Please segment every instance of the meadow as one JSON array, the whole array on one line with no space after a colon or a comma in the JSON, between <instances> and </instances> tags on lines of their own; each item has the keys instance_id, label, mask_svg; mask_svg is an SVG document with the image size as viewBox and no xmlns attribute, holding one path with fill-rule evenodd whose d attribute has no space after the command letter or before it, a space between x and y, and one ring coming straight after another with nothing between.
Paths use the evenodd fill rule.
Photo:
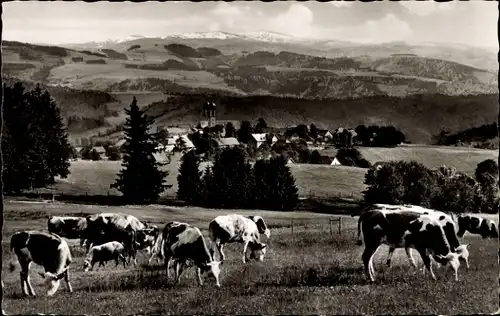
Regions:
<instances>
[{"instance_id":1,"label":"meadow","mask_svg":"<svg viewBox=\"0 0 500 316\"><path fill-rule=\"evenodd\" d=\"M406 145L393 148L378 148L358 147L363 157L373 164L380 161L403 160L415 160L430 168L434 168L444 165L452 167L473 177L478 163L488 159L498 160L498 151L460 147L448 147L417 145ZM328 199L341 197L359 200L363 197L363 192L366 188L364 181L367 169L354 167L305 164L294 164L289 164L299 190L299 196L321 199ZM115 181L116 175L121 168L121 161L94 161L79 160L71 162L70 173L66 179L57 179L57 183L47 189L34 190L37 192L52 192L56 194L91 195L117 195L118 191L110 189L110 185ZM169 172L166 180L168 185L173 185L162 194L163 198L174 198L177 190L177 178L181 155L177 154L172 157L171 163L163 168ZM335 155L336 150L321 150L322 155ZM201 163L200 169L205 171L206 163Z\"/></svg>"},{"instance_id":2,"label":"meadow","mask_svg":"<svg viewBox=\"0 0 500 316\"><path fill-rule=\"evenodd\" d=\"M53 313L58 314L128 314L380 314L467 314L490 313L498 309L498 274L497 255L498 245L496 240L483 240L476 236L464 235L463 242L470 243L470 269L467 273L462 265L459 271L459 282L454 281L450 273L445 277L443 269L435 269L437 281L431 280L428 273L424 279L420 271L415 271L407 261L404 251L399 249L395 252L391 268L386 268L387 246L381 247L375 257L377 280L373 285L367 282L363 273L361 258L363 247L355 245L357 217L343 216L341 234L329 232L328 221L331 215L303 212L281 212L250 210L215 210L199 208L166 207L157 205L112 207L53 203L31 203L6 201L4 214L2 277L5 284L2 309L11 314ZM197 286L193 268L187 269L179 285L174 287L166 278L164 268L154 261L151 266L146 265L147 259L139 255L140 265L125 268L110 263L105 267L89 273L83 273L83 252L74 239L69 242L74 259L71 269L72 294L68 293L63 283L54 297L22 298L18 271L9 272L9 263L14 257L8 248L10 237L15 231L30 229L46 230L46 216L71 214L82 215L101 212L117 212L131 214L139 218L162 226L168 221L179 220L198 226L206 237L209 221L218 215L235 212L245 215L262 215L271 230L271 239L263 241L268 243L269 249L264 263L252 262L244 265L240 260L241 245L227 245L226 250L227 259L222 268L220 289L207 284L202 288ZM31 281L37 294L42 294L40 285L42 280L37 274L41 267L32 264ZM423 266L415 250L414 255L418 265ZM499 216L489 216L497 221Z\"/></svg>"}]
</instances>

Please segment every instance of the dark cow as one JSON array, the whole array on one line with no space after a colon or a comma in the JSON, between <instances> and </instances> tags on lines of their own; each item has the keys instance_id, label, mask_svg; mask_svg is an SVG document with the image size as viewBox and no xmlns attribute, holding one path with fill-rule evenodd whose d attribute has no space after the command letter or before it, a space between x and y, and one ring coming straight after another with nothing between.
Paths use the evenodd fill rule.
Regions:
<instances>
[{"instance_id":1,"label":"dark cow","mask_svg":"<svg viewBox=\"0 0 500 316\"><path fill-rule=\"evenodd\" d=\"M230 214L228 215L221 215L212 220L209 225L209 237L212 242L212 248L216 248L220 255L221 261L225 261L225 255L223 251L224 244L236 242L243 243L243 252L242 259L243 263L247 263L246 253L248 247L251 250L250 259L254 259L263 262L266 251L266 244L260 242L260 232L258 227L254 220L244 216L236 214ZM264 231L268 231L267 235L270 236L269 230L266 227Z\"/></svg>"},{"instance_id":2,"label":"dark cow","mask_svg":"<svg viewBox=\"0 0 500 316\"><path fill-rule=\"evenodd\" d=\"M63 237L70 239L76 239L80 238L80 227L84 227L83 222L87 220L83 217L70 217L50 216L47 223L49 233L57 234L58 236Z\"/></svg>"},{"instance_id":3,"label":"dark cow","mask_svg":"<svg viewBox=\"0 0 500 316\"><path fill-rule=\"evenodd\" d=\"M20 277L21 281L22 293L27 296L27 288L30 296L36 296L30 282L29 273L30 265L33 262L44 267L45 273L38 272L45 280L45 285L47 290L46 295L51 296L56 292L59 286L60 279L64 278L69 292L73 291L69 279L69 266L72 261L71 252L65 240L54 234L36 231L22 231L14 234L11 238L10 247L15 253L21 267Z\"/></svg>"},{"instance_id":4,"label":"dark cow","mask_svg":"<svg viewBox=\"0 0 500 316\"><path fill-rule=\"evenodd\" d=\"M487 219L474 215L460 215L458 218L458 225L459 229L458 236L462 238L466 231L472 234L477 234L481 235L483 239L490 238L498 238L499 236L497 226L494 221Z\"/></svg>"},{"instance_id":5,"label":"dark cow","mask_svg":"<svg viewBox=\"0 0 500 316\"><path fill-rule=\"evenodd\" d=\"M137 231L146 227L138 219L130 215L107 213L103 213L86 217L86 227L82 231L82 236L87 240L86 249L87 254L92 246L100 245L112 241L117 241L123 243L125 251L129 258L133 258L135 264L137 264L136 258L136 254L139 243L137 240Z\"/></svg>"},{"instance_id":6,"label":"dark cow","mask_svg":"<svg viewBox=\"0 0 500 316\"><path fill-rule=\"evenodd\" d=\"M365 273L372 282L376 279L374 277L373 258L375 253L382 244L395 248L415 248L421 256L425 266L429 271L433 279L436 279L431 266L430 255L439 263L453 268L455 275L455 280L459 281L457 273L460 264L458 254L451 251L450 246L446 238L444 230L438 221L431 215L422 214L414 212L405 212L391 211L384 209L374 209L366 212L361 215L358 220L358 245L362 244L360 237L360 233L362 228L365 245L365 249L363 253L362 258L365 269Z\"/></svg>"},{"instance_id":7,"label":"dark cow","mask_svg":"<svg viewBox=\"0 0 500 316\"><path fill-rule=\"evenodd\" d=\"M188 262L193 262L196 268L199 286L203 285L203 279L210 279L215 282L216 287L220 287L219 279L220 269L220 262L214 261L211 254L199 229L186 223L174 222L168 222L162 233L164 262L168 277L170 277L170 262L175 261L175 283L178 284L182 273Z\"/></svg>"},{"instance_id":8,"label":"dark cow","mask_svg":"<svg viewBox=\"0 0 500 316\"><path fill-rule=\"evenodd\" d=\"M401 205L379 204L375 204L374 206L376 209L389 211L392 212L412 212L429 215L433 216L440 224L444 231L452 252L456 252L456 250L460 245L457 235L457 231L455 223L450 215L443 212L425 208L420 206L410 205ZM412 256L410 247L405 249L405 250L409 260L412 265L417 268L416 264ZM395 248L390 246L387 262L387 264L390 268L391 259ZM464 260L468 264L468 259L464 257L460 256L460 258Z\"/></svg>"}]
</instances>

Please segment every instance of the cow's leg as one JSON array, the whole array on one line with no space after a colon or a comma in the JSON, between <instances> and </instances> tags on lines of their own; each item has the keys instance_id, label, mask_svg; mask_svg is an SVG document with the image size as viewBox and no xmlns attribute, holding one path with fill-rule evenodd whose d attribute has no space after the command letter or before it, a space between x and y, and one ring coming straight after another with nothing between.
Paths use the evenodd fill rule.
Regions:
<instances>
[{"instance_id":1,"label":"cow's leg","mask_svg":"<svg viewBox=\"0 0 500 316\"><path fill-rule=\"evenodd\" d=\"M36 295L33 289L30 281L29 272L31 261L30 261L25 264L25 269L23 266L23 272L25 273L24 278L28 288L28 291L31 296L35 296Z\"/></svg>"},{"instance_id":2,"label":"cow's leg","mask_svg":"<svg viewBox=\"0 0 500 316\"><path fill-rule=\"evenodd\" d=\"M418 268L415 262L411 252L411 248L405 248L405 251L408 257L408 259L411 265L416 269L418 269Z\"/></svg>"},{"instance_id":3,"label":"cow's leg","mask_svg":"<svg viewBox=\"0 0 500 316\"><path fill-rule=\"evenodd\" d=\"M365 249L362 255L363 264L364 264L365 273L367 277L371 282L375 281L374 275L373 260L374 255L378 249L380 245L372 244L366 244Z\"/></svg>"},{"instance_id":4,"label":"cow's leg","mask_svg":"<svg viewBox=\"0 0 500 316\"><path fill-rule=\"evenodd\" d=\"M126 259L123 254L120 254L119 257L119 258L122 262L125 269L126 267Z\"/></svg>"},{"instance_id":5,"label":"cow's leg","mask_svg":"<svg viewBox=\"0 0 500 316\"><path fill-rule=\"evenodd\" d=\"M201 269L198 267L196 267L196 268L198 283L201 286L203 286L203 282L201 276Z\"/></svg>"},{"instance_id":6,"label":"cow's leg","mask_svg":"<svg viewBox=\"0 0 500 316\"><path fill-rule=\"evenodd\" d=\"M73 291L72 287L70 283L69 276L69 267L65 272L64 278L66 285L67 288L70 293L74 292Z\"/></svg>"},{"instance_id":7,"label":"cow's leg","mask_svg":"<svg viewBox=\"0 0 500 316\"><path fill-rule=\"evenodd\" d=\"M29 270L30 262L28 261L23 260L18 257L18 261L19 261L21 266L20 277L22 292L23 296L28 296L28 284ZM31 296L31 291L30 294Z\"/></svg>"},{"instance_id":8,"label":"cow's leg","mask_svg":"<svg viewBox=\"0 0 500 316\"><path fill-rule=\"evenodd\" d=\"M245 241L244 240L243 254L242 259L243 263L246 263L246 252L248 247L249 241L249 240Z\"/></svg>"},{"instance_id":9,"label":"cow's leg","mask_svg":"<svg viewBox=\"0 0 500 316\"><path fill-rule=\"evenodd\" d=\"M166 269L167 278L170 279L170 257L166 256L164 260L165 269Z\"/></svg>"},{"instance_id":10,"label":"cow's leg","mask_svg":"<svg viewBox=\"0 0 500 316\"><path fill-rule=\"evenodd\" d=\"M184 262L181 261L183 260L175 260L176 262L176 279L175 283L178 284L180 283L180 278L182 273L184 269Z\"/></svg>"},{"instance_id":11,"label":"cow's leg","mask_svg":"<svg viewBox=\"0 0 500 316\"><path fill-rule=\"evenodd\" d=\"M115 259L115 266L116 268L119 264L119 256L116 256Z\"/></svg>"},{"instance_id":12,"label":"cow's leg","mask_svg":"<svg viewBox=\"0 0 500 316\"><path fill-rule=\"evenodd\" d=\"M388 254L388 257L386 263L389 268L390 266L392 257L395 250L395 247L391 246L390 246Z\"/></svg>"},{"instance_id":13,"label":"cow's leg","mask_svg":"<svg viewBox=\"0 0 500 316\"><path fill-rule=\"evenodd\" d=\"M433 280L436 280L436 277L433 271L432 270L432 263L430 258L427 254L425 249L417 249L417 250L420 254L424 264L424 278L425 276L425 268L429 270L430 273Z\"/></svg>"}]
</instances>

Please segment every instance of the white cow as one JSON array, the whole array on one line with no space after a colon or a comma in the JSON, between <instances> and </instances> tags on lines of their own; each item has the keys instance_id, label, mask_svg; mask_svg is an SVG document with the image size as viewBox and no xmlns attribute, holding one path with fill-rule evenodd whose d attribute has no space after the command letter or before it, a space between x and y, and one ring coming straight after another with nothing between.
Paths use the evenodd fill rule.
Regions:
<instances>
[{"instance_id":1,"label":"white cow","mask_svg":"<svg viewBox=\"0 0 500 316\"><path fill-rule=\"evenodd\" d=\"M246 253L248 247L251 250L250 259L255 259L262 262L266 253L266 244L261 242L260 241L260 231L264 232L266 236L270 236L270 233L266 226L265 230L260 230L254 220L244 216L236 214L230 214L228 215L221 215L212 220L209 225L209 237L212 242L212 247L217 249L220 255L221 261L225 261L225 255L223 251L224 244L236 242L243 243L243 252L242 259L243 263L247 263ZM254 218L263 222L262 218L259 216Z\"/></svg>"}]
</instances>

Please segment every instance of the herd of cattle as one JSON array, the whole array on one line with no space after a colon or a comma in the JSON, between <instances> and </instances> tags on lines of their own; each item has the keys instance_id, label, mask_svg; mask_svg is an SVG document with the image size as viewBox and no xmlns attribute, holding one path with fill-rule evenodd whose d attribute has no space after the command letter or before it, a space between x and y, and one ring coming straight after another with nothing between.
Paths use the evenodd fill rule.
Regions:
<instances>
[{"instance_id":1,"label":"herd of cattle","mask_svg":"<svg viewBox=\"0 0 500 316\"><path fill-rule=\"evenodd\" d=\"M250 260L263 261L266 253L266 244L260 241L260 233L270 239L270 232L261 216L243 216L236 214L218 216L209 223L209 234L210 244L208 245L199 229L189 224L174 221L167 223L161 231L157 226L141 222L135 216L112 213L103 213L84 217L57 217L53 216L48 219L48 233L34 230L17 232L11 237L10 248L14 251L21 268L20 276L23 295L35 295L29 279L29 269L32 262L44 267L45 273L38 272L45 279L46 295L51 296L58 290L60 280L64 278L68 291L72 292L69 275L69 266L73 261L70 249L65 239L80 239L80 244L85 250L84 271L92 270L95 264L103 265L109 261L115 261L117 266L122 262L125 267L132 262L137 265L136 256L137 250L144 250L149 256L149 265L155 256L158 263L163 259L168 278L170 278L170 266L174 264L174 279L177 284L182 273L189 263L195 266L199 285L206 281L210 281L220 288L219 276L221 264L225 259L223 248L225 244L236 242L243 244L242 260L244 264ZM381 244L390 246L387 263L389 267L395 248L405 248L410 263L416 268L411 252L412 248L418 251L427 270L435 280L431 264L431 258L447 268L451 266L458 281L457 273L461 260L465 261L468 270L469 244L461 245L459 241L466 231L475 234L479 234L484 238L499 238L496 224L490 220L470 215L459 215L456 224L451 215L417 206L374 204L358 218L358 245L363 245L360 236L363 232L365 248L362 257L366 275L369 280L374 281L373 256ZM15 265L11 262L11 270L15 270ZM247 250L251 251L247 259Z\"/></svg>"}]
</instances>

